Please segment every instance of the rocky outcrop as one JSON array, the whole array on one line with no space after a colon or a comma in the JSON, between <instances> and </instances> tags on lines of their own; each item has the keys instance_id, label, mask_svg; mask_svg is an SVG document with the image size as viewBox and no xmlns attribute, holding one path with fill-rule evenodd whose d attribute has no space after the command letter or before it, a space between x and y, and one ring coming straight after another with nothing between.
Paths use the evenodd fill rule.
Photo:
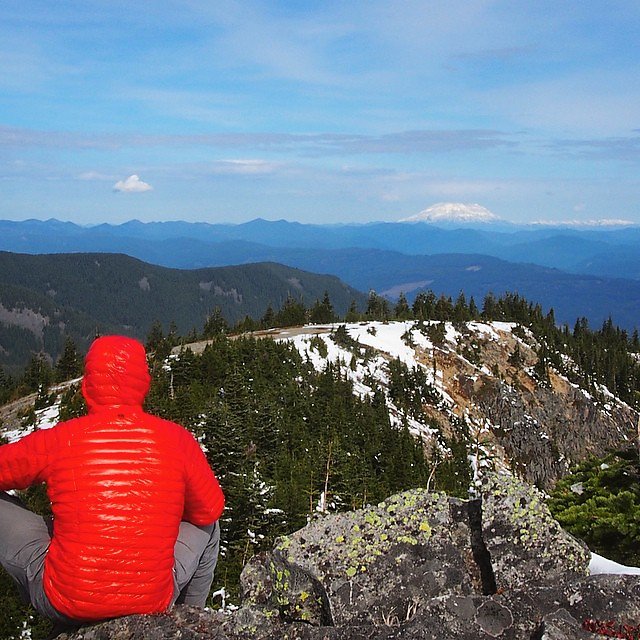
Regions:
<instances>
[{"instance_id":1,"label":"rocky outcrop","mask_svg":"<svg viewBox=\"0 0 640 640\"><path fill-rule=\"evenodd\" d=\"M291 535L280 539L272 551L257 555L246 565L241 578L243 605L231 615L178 607L161 616L132 616L82 629L65 638L96 640L104 638L208 638L234 640L241 638L327 640L447 639L564 640L597 637L581 628L586 619L610 620L635 625L640 619L640 576L588 576L589 552L583 544L562 530L548 512L538 491L508 476L491 476L485 481L480 499L465 501L416 489L393 496L379 505L351 513L331 515L318 520Z\"/></svg>"},{"instance_id":2,"label":"rocky outcrop","mask_svg":"<svg viewBox=\"0 0 640 640\"><path fill-rule=\"evenodd\" d=\"M539 384L529 390L524 384L517 388L500 380L486 378L478 395L478 401L491 424L493 437L504 450L512 470L525 480L545 490L550 490L560 478L566 475L570 465L592 456L602 456L608 451L620 448L631 442L636 433L637 413L616 399L601 405L579 388L552 372L550 385L546 387Z\"/></svg>"}]
</instances>

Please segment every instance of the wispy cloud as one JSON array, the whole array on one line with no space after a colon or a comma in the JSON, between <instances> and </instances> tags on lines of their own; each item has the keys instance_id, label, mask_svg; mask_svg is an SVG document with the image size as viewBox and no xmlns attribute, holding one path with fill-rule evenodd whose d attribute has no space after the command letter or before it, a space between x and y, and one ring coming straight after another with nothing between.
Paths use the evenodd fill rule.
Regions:
<instances>
[{"instance_id":1,"label":"wispy cloud","mask_svg":"<svg viewBox=\"0 0 640 640\"><path fill-rule=\"evenodd\" d=\"M83 181L111 181L115 179L113 175L103 173L98 171L91 170L77 174L76 179Z\"/></svg>"},{"instance_id":2,"label":"wispy cloud","mask_svg":"<svg viewBox=\"0 0 640 640\"><path fill-rule=\"evenodd\" d=\"M0 146L13 147L32 146L83 149L118 149L126 147L140 147L205 146L231 148L257 148L317 155L407 153L433 153L492 148L508 148L518 146L516 135L494 130L475 129L402 131L380 135L371 135L340 133L300 134L278 133L235 133L191 135L89 134L34 130L6 127L0 127Z\"/></svg>"},{"instance_id":3,"label":"wispy cloud","mask_svg":"<svg viewBox=\"0 0 640 640\"><path fill-rule=\"evenodd\" d=\"M258 159L250 159L246 160L223 160L215 162L211 165L211 170L214 174L229 175L245 175L254 176L274 173L282 166L281 163L276 163Z\"/></svg>"},{"instance_id":4,"label":"wispy cloud","mask_svg":"<svg viewBox=\"0 0 640 640\"><path fill-rule=\"evenodd\" d=\"M134 174L124 179L116 182L113 187L114 191L126 193L139 193L149 191L153 189L151 185L141 180L138 175Z\"/></svg>"},{"instance_id":5,"label":"wispy cloud","mask_svg":"<svg viewBox=\"0 0 640 640\"><path fill-rule=\"evenodd\" d=\"M558 140L547 146L554 151L566 155L595 159L602 159L628 161L638 161L640 157L640 134L626 137L613 137L598 139L573 140L569 139Z\"/></svg>"}]
</instances>

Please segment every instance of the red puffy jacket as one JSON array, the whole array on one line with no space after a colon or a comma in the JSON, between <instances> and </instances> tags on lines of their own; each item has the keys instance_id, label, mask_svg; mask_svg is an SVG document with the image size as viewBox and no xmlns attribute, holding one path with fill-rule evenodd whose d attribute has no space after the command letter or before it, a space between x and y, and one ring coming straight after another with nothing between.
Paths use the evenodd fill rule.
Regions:
<instances>
[{"instance_id":1,"label":"red puffy jacket","mask_svg":"<svg viewBox=\"0 0 640 640\"><path fill-rule=\"evenodd\" d=\"M173 591L174 547L181 519L197 525L207 525L219 519L224 505L224 497L217 480L195 438L181 426L145 413L142 406L150 381L144 348L138 341L119 336L106 336L96 340L87 354L82 390L89 407L89 415L61 423L51 429L38 431L17 442L0 447L0 490L25 488L34 483L45 481L54 517L54 534L45 560L44 589L51 602L59 612L77 620L95 620L137 613L163 612L169 606Z\"/></svg>"}]
</instances>

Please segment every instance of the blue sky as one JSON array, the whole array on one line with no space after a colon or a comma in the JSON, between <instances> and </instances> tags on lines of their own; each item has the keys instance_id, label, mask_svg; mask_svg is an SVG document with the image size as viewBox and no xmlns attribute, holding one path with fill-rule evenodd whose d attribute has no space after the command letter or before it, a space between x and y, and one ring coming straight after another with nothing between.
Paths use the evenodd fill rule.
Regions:
<instances>
[{"instance_id":1,"label":"blue sky","mask_svg":"<svg viewBox=\"0 0 640 640\"><path fill-rule=\"evenodd\" d=\"M331 223L402 219L438 202L475 202L510 221L626 219L640 224L640 1L357 0L286 2L204 0L125 2L118 0L4 0L0 5L0 219L55 218L83 223L120 222L130 219L241 222L257 217Z\"/></svg>"}]
</instances>

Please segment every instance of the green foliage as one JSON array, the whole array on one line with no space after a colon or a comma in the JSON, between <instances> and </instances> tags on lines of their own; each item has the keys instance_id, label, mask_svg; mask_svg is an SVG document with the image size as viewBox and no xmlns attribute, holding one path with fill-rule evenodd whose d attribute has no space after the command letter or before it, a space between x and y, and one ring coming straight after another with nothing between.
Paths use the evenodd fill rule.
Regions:
<instances>
[{"instance_id":1,"label":"green foliage","mask_svg":"<svg viewBox=\"0 0 640 640\"><path fill-rule=\"evenodd\" d=\"M0 367L0 404L7 402L10 398L14 389L14 383L11 377L6 373L2 367Z\"/></svg>"},{"instance_id":2,"label":"green foliage","mask_svg":"<svg viewBox=\"0 0 640 640\"><path fill-rule=\"evenodd\" d=\"M88 409L80 388L80 384L75 384L65 390L60 399L59 421L63 421L82 416L87 414Z\"/></svg>"},{"instance_id":3,"label":"green foliage","mask_svg":"<svg viewBox=\"0 0 640 640\"><path fill-rule=\"evenodd\" d=\"M307 313L304 304L295 298L289 295L285 301L285 303L275 317L275 326L282 327L286 327L304 325L307 320Z\"/></svg>"},{"instance_id":4,"label":"green foliage","mask_svg":"<svg viewBox=\"0 0 640 640\"><path fill-rule=\"evenodd\" d=\"M366 312L365 313L365 319L370 320L387 321L391 318L391 314L388 301L384 297L380 296L374 291L372 290L369 294Z\"/></svg>"},{"instance_id":5,"label":"green foliage","mask_svg":"<svg viewBox=\"0 0 640 640\"><path fill-rule=\"evenodd\" d=\"M311 323L318 324L323 324L335 322L338 318L335 312L329 296L329 292L325 291L322 301L317 300L316 302L309 312L309 319Z\"/></svg>"},{"instance_id":6,"label":"green foliage","mask_svg":"<svg viewBox=\"0 0 640 640\"><path fill-rule=\"evenodd\" d=\"M399 320L404 320L412 318L412 312L408 304L405 294L402 291L399 296L398 300L394 308L394 314L395 318Z\"/></svg>"},{"instance_id":7,"label":"green foliage","mask_svg":"<svg viewBox=\"0 0 640 640\"><path fill-rule=\"evenodd\" d=\"M229 333L229 325L223 316L220 307L216 306L213 311L208 317L205 323L203 331L203 338L210 338L217 335Z\"/></svg>"},{"instance_id":8,"label":"green foliage","mask_svg":"<svg viewBox=\"0 0 640 640\"><path fill-rule=\"evenodd\" d=\"M427 325L422 325L420 329L423 329L427 336L430 340L435 346L441 346L444 344L446 333L446 327L444 322L434 322Z\"/></svg>"},{"instance_id":9,"label":"green foliage","mask_svg":"<svg viewBox=\"0 0 640 640\"><path fill-rule=\"evenodd\" d=\"M572 473L558 482L549 501L549 506L553 514L563 527L586 542L592 551L627 565L639 566L640 560L640 467L637 449L610 454L602 459L592 459L577 466Z\"/></svg>"},{"instance_id":10,"label":"green foliage","mask_svg":"<svg viewBox=\"0 0 640 640\"><path fill-rule=\"evenodd\" d=\"M423 408L425 404L436 406L441 399L435 388L428 382L426 374L422 367L415 367L411 370L399 359L390 360L388 365L389 373L389 396L396 406L402 409L409 415L418 420L424 420Z\"/></svg>"},{"instance_id":11,"label":"green foliage","mask_svg":"<svg viewBox=\"0 0 640 640\"><path fill-rule=\"evenodd\" d=\"M392 428L382 394L364 400L355 395L340 366L330 365L321 373L316 372L290 344L242 337L233 340L220 336L199 356L187 351L171 361L171 372L157 366L147 409L186 425L200 439L228 497L228 506L221 521L223 545L216 584L236 594L239 572L250 555L271 545L276 536L303 526L322 502L328 510L355 508L378 502L398 490L427 484L429 470L420 445L405 429Z\"/></svg>"},{"instance_id":12,"label":"green foliage","mask_svg":"<svg viewBox=\"0 0 640 640\"><path fill-rule=\"evenodd\" d=\"M79 377L82 373L82 362L77 350L75 343L72 338L67 337L65 341L64 351L56 363L55 372L55 378L57 382L61 382L67 380Z\"/></svg>"},{"instance_id":13,"label":"green foliage","mask_svg":"<svg viewBox=\"0 0 640 640\"><path fill-rule=\"evenodd\" d=\"M43 388L47 389L53 381L53 372L49 363L42 353L38 353L32 357L19 383L26 393L30 393L35 392Z\"/></svg>"}]
</instances>

